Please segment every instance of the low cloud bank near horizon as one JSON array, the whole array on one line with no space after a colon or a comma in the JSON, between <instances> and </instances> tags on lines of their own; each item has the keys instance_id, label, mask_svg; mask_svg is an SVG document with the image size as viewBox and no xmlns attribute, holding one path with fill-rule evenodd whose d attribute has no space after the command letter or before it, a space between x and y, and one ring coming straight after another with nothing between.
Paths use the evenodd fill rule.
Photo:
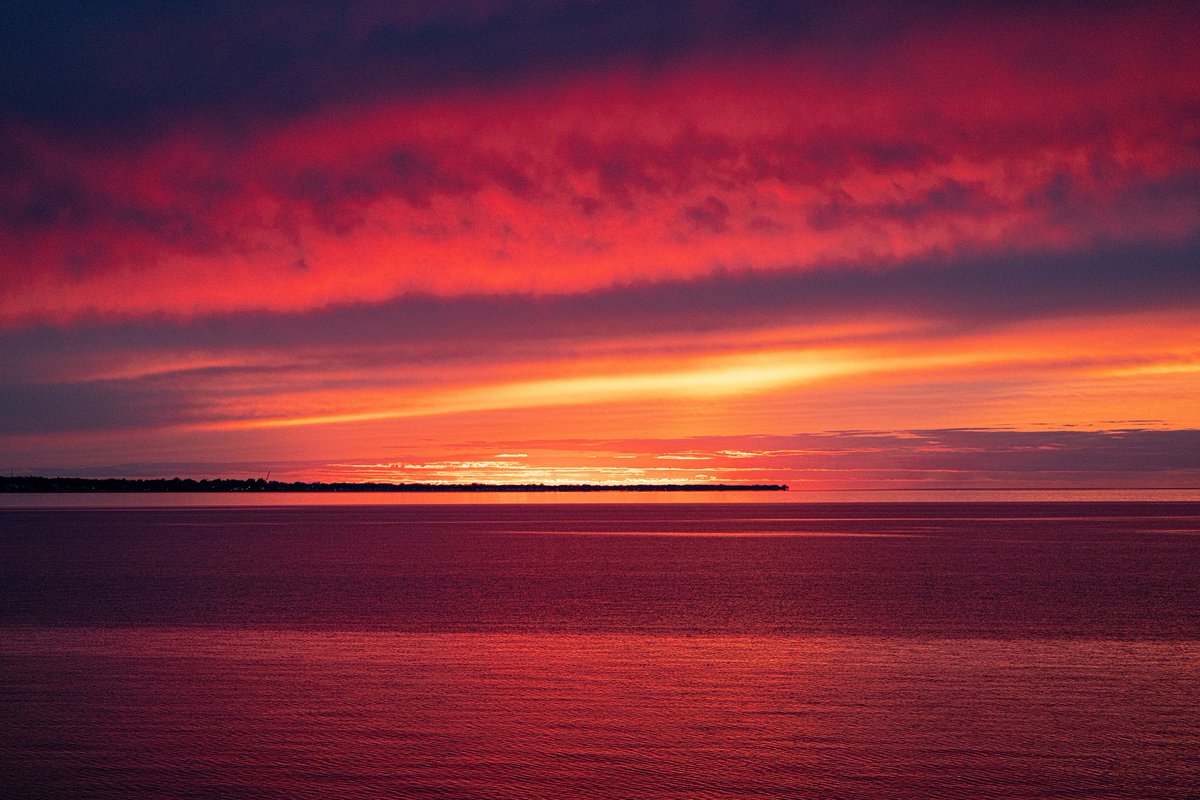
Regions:
<instances>
[{"instance_id":1,"label":"low cloud bank near horizon","mask_svg":"<svg viewBox=\"0 0 1200 800\"><path fill-rule=\"evenodd\" d=\"M1040 489L1200 488L1200 429L1180 430L1129 427L1095 431L954 429L902 431L855 431L784 435L709 436L666 439L515 441L528 453L497 453L485 444L453 443L423 452L414 448L391 448L390 461L348 458L342 461L270 461L69 465L30 466L17 472L54 477L123 478L264 478L281 481L373 481L395 483L788 483L793 490Z\"/></svg>"}]
</instances>

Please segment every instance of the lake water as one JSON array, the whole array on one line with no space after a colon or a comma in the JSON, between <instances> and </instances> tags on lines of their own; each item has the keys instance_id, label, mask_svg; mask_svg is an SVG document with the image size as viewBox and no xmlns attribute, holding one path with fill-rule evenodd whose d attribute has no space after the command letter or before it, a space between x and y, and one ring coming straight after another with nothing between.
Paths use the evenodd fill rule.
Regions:
<instances>
[{"instance_id":1,"label":"lake water","mask_svg":"<svg viewBox=\"0 0 1200 800\"><path fill-rule=\"evenodd\" d=\"M773 502L570 503L122 508L1 508L0 521L0 792L5 797L473 797L1189 798L1200 789L1200 509L1194 502L800 504Z\"/></svg>"}]
</instances>

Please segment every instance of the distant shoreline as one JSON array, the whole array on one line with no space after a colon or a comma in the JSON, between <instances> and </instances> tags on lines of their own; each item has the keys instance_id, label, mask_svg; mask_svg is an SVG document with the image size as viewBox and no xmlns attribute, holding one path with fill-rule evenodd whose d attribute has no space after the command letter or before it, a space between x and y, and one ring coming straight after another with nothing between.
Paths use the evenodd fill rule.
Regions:
<instances>
[{"instance_id":1,"label":"distant shoreline","mask_svg":"<svg viewBox=\"0 0 1200 800\"><path fill-rule=\"evenodd\" d=\"M589 492L610 491L635 492L748 491L788 491L786 484L623 484L615 485L593 484L497 484L361 483L283 482L260 479L205 479L201 480L176 478L130 479L119 478L105 479L23 476L0 478L0 493L219 493L264 492L287 493L326 492L421 492L451 493L474 492Z\"/></svg>"}]
</instances>

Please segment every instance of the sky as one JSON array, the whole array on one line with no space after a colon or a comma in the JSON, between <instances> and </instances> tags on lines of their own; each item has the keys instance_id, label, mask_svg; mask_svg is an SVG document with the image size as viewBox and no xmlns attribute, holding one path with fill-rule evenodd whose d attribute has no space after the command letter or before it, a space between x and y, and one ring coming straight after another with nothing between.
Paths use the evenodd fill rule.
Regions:
<instances>
[{"instance_id":1,"label":"sky","mask_svg":"<svg viewBox=\"0 0 1200 800\"><path fill-rule=\"evenodd\" d=\"M45 2L12 4L0 32L0 468L15 474L425 482L785 482L794 489L1200 487L1200 47L1200 14L1188 3L893 4L869 2L257 3Z\"/></svg>"}]
</instances>

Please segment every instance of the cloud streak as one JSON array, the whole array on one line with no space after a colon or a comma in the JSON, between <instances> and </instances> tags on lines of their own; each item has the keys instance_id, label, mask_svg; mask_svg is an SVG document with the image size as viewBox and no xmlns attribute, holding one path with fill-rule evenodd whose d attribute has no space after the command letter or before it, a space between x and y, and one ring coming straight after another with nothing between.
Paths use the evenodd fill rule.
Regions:
<instances>
[{"instance_id":1,"label":"cloud streak","mask_svg":"<svg viewBox=\"0 0 1200 800\"><path fill-rule=\"evenodd\" d=\"M298 313L236 313L185 322L154 320L86 324L63 328L44 326L7 335L6 372L15 377L41 353L61 360L78 353L92 358L132 351L238 353L278 352L294 357L329 348L350 356L359 349L383 350L399 361L472 354L486 341L490 347L531 345L552 353L557 343L758 328L784 324L812 326L820 337L820 324L876 317L920 321L930 330L951 333L1042 318L1197 309L1200 304L1200 242L1199 238L1176 243L1154 242L1122 246L1100 246L1084 252L1007 253L951 260L945 257L914 259L885 268L840 264L821 269L723 272L691 279L644 282L578 294L542 297L525 294L452 298L412 296L371 304L346 305Z\"/></svg>"}]
</instances>

